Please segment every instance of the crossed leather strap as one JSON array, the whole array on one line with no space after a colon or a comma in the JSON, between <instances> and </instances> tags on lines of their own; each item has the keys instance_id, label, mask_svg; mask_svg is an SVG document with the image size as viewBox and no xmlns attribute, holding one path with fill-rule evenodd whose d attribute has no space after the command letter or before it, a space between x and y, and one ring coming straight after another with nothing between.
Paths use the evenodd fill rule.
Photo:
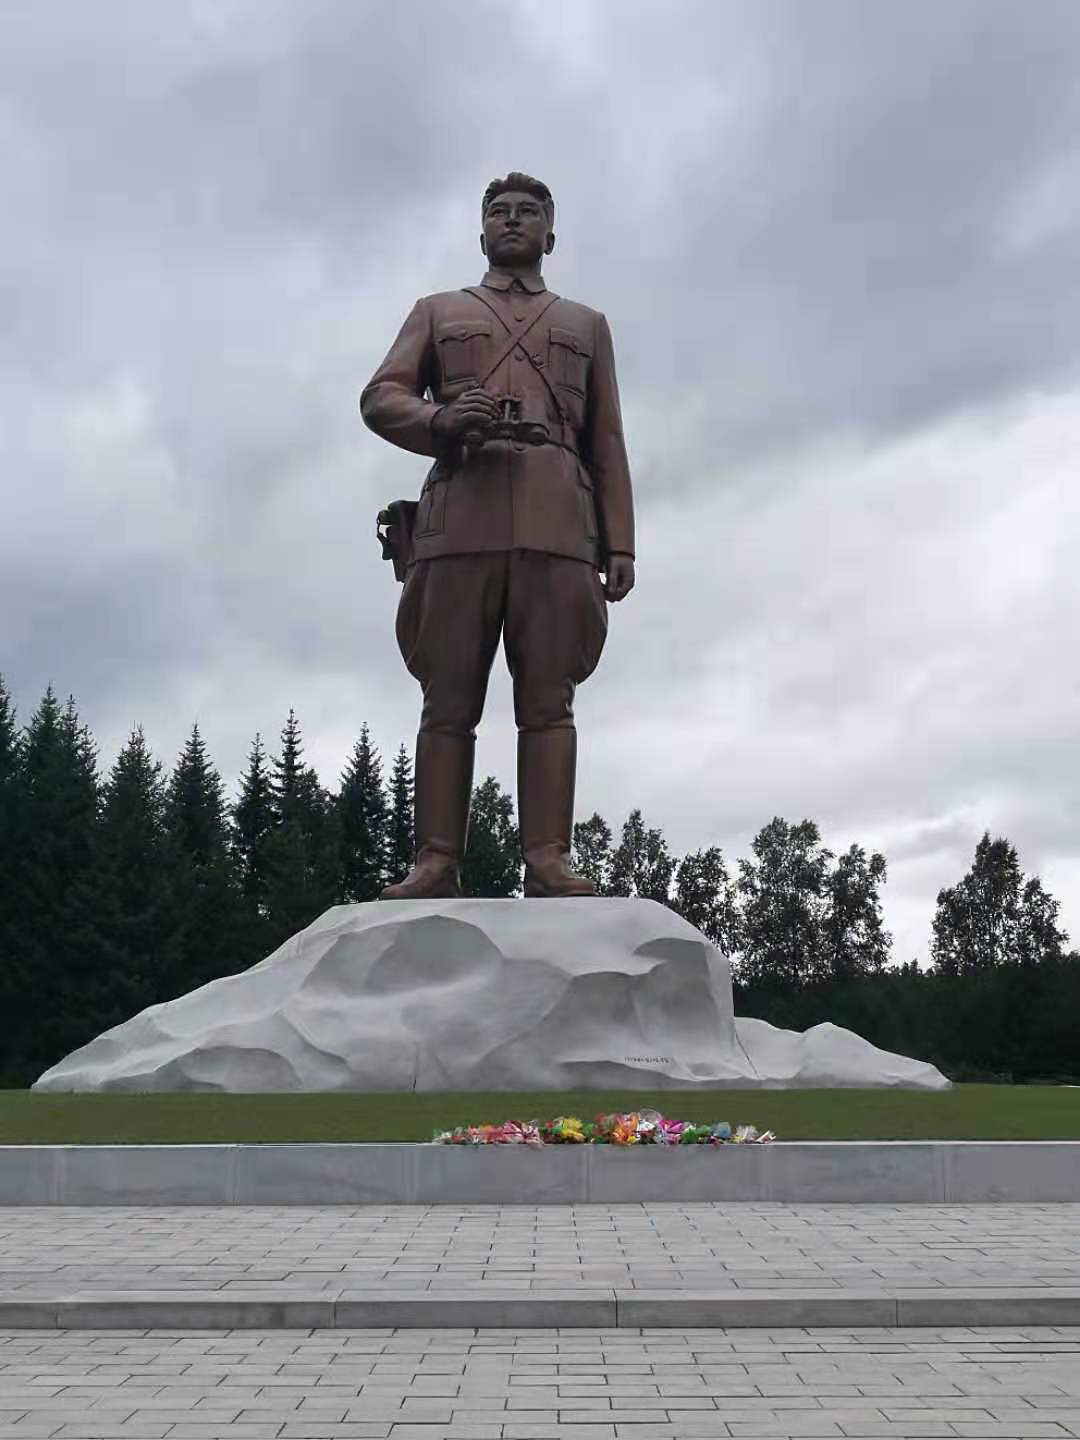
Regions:
<instances>
[{"instance_id":1,"label":"crossed leather strap","mask_svg":"<svg viewBox=\"0 0 1080 1440\"><path fill-rule=\"evenodd\" d=\"M509 338L495 360L478 380L478 385L482 386L521 344L527 335L560 297L552 292L536 313L518 330L513 330L499 310L476 288L466 286L463 291L473 296L491 312L509 334ZM529 351L523 347L525 356L545 385L555 406L557 415L565 423L563 407L542 365L538 363Z\"/></svg>"}]
</instances>

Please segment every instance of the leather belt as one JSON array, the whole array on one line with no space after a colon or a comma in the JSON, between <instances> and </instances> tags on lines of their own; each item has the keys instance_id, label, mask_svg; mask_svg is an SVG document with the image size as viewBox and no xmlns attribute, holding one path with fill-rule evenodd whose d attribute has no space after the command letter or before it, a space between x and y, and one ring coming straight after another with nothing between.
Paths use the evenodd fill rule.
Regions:
<instances>
[{"instance_id":1,"label":"leather belt","mask_svg":"<svg viewBox=\"0 0 1080 1440\"><path fill-rule=\"evenodd\" d=\"M548 445L565 449L580 459L580 451L576 432L571 425L564 424L549 426L547 435L539 433L539 427L525 427L519 432L501 432L497 430L487 436L485 443L490 444L500 440L515 444L536 447Z\"/></svg>"}]
</instances>

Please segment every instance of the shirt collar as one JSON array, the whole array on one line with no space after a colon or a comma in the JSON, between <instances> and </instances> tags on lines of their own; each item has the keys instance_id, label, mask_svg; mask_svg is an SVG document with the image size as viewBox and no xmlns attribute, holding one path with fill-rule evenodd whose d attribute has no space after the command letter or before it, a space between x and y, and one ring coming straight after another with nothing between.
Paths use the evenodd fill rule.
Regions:
<instances>
[{"instance_id":1,"label":"shirt collar","mask_svg":"<svg viewBox=\"0 0 1080 1440\"><path fill-rule=\"evenodd\" d=\"M509 291L515 283L519 283L529 293L537 294L546 291L546 285L541 275L527 275L521 276L491 267L487 272L480 283L486 287L495 289L505 292Z\"/></svg>"}]
</instances>

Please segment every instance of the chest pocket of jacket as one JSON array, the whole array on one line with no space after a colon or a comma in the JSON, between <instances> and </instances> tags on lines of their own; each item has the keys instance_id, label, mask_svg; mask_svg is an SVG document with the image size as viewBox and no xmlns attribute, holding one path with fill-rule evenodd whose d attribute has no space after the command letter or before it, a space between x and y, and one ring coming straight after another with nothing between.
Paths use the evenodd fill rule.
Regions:
<instances>
[{"instance_id":1,"label":"chest pocket of jacket","mask_svg":"<svg viewBox=\"0 0 1080 1440\"><path fill-rule=\"evenodd\" d=\"M585 398L592 352L584 340L574 332L563 328L551 327L549 339L549 371L552 382L555 386L570 390Z\"/></svg>"},{"instance_id":2,"label":"chest pocket of jacket","mask_svg":"<svg viewBox=\"0 0 1080 1440\"><path fill-rule=\"evenodd\" d=\"M441 377L444 384L454 384L464 380L477 380L482 373L492 331L491 321L483 319L443 322L437 325L435 335Z\"/></svg>"}]
</instances>

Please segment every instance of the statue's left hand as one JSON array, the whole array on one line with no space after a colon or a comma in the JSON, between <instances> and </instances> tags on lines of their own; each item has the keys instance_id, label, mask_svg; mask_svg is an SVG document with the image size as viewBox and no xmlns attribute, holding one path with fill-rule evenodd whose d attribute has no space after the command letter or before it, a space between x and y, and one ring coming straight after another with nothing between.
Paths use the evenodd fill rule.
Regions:
<instances>
[{"instance_id":1,"label":"statue's left hand","mask_svg":"<svg viewBox=\"0 0 1080 1440\"><path fill-rule=\"evenodd\" d=\"M635 585L635 563L633 557L624 553L612 552L608 558L606 567L604 593L607 600L613 602L621 601Z\"/></svg>"}]
</instances>

